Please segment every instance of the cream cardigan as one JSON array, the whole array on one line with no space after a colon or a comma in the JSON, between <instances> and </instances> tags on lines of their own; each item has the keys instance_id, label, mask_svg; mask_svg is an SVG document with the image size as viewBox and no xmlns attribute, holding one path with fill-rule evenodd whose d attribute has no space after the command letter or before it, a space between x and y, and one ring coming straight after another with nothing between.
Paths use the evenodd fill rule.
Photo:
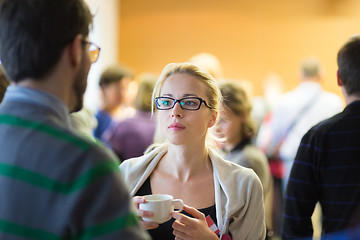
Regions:
<instances>
[{"instance_id":1,"label":"cream cardigan","mask_svg":"<svg viewBox=\"0 0 360 240\"><path fill-rule=\"evenodd\" d=\"M213 171L215 191L215 197L217 224L221 235L231 233L233 240L242 240L247 239L252 240L265 239L266 229L265 224L263 198L261 182L253 170L243 167L223 159L214 151L209 148L209 154L213 167ZM151 174L158 163L167 151L167 146L161 146L142 156L124 161L120 166L124 176L126 183L130 189L130 194L132 198L135 194Z\"/></svg>"}]
</instances>

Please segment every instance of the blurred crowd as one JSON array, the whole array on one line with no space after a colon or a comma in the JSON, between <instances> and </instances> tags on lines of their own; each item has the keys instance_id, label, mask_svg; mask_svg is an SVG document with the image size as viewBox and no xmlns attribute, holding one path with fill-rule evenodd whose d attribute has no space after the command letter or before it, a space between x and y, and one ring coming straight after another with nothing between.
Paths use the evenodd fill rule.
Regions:
<instances>
[{"instance_id":1,"label":"blurred crowd","mask_svg":"<svg viewBox=\"0 0 360 240\"><path fill-rule=\"evenodd\" d=\"M299 66L299 84L295 89L288 92L283 92L282 80L277 74L272 73L265 77L263 87L264 94L260 96L253 96L253 85L249 80L235 79L228 79L224 77L221 64L217 57L208 53L202 53L191 57L188 61L202 68L213 76L217 81L223 97L219 121L213 129L213 133L216 137L215 147L225 159L245 167L253 169L260 179L263 186L267 234L267 239L280 239L281 231L282 212L286 187L298 147L303 136L313 125L342 111L343 103L339 96L322 90L323 70L320 60L313 56L303 59ZM155 109L152 100L152 93L159 74L144 72L136 74L128 67L123 64L110 66L103 71L99 79L99 98L100 107L95 114L84 108L71 114L72 123L74 130L93 141L99 142L115 152L121 162L131 158L142 156L153 143L162 141L156 134L157 124ZM318 204L314 217L314 236L319 238L321 231L321 210ZM6 77L2 72L0 89L2 98L9 83Z\"/></svg>"},{"instance_id":2,"label":"blurred crowd","mask_svg":"<svg viewBox=\"0 0 360 240\"><path fill-rule=\"evenodd\" d=\"M290 91L284 93L282 80L280 76L274 73L269 73L264 79L262 87L263 95L253 96L254 85L248 80L228 78L224 77L223 68L217 57L209 53L201 53L189 58L188 62L195 64L211 74L218 82L223 98L223 103L218 124L214 127L213 132L217 139L214 145L225 159L245 167L253 169L259 177L263 185L263 189L266 219L267 239L277 239L281 237L282 212L286 187L298 147L303 136L314 125L342 111L343 107L343 102L340 97L323 89L324 70L319 59L314 56L309 56L299 61L299 73L298 86ZM156 117L154 106L151 101L151 96L155 83L159 76L153 73L140 73L136 75L127 67L122 65L108 67L101 75L99 81L101 107L96 114L83 114L83 122L87 122L88 130L86 135L100 141L115 152L122 162L130 158L142 156L150 145L163 140L156 130ZM313 218L314 224L314 236L319 237L321 233L321 210L318 204ZM73 114L74 119L88 110L84 110ZM82 129L82 125L76 124L76 129Z\"/></svg>"},{"instance_id":3,"label":"blurred crowd","mask_svg":"<svg viewBox=\"0 0 360 240\"><path fill-rule=\"evenodd\" d=\"M284 92L282 77L273 72L264 77L262 86L255 86L251 80L237 79L226 75L220 60L211 53L201 53L191 56L182 63L168 63L160 74L133 69L125 63L109 66L102 72L98 80L98 96L99 108L94 113L82 105L89 68L99 59L100 47L88 40L92 17L86 3L81 0L49 2L44 0L26 1L30 14L13 0L0 1L0 57L3 62L0 66L0 149L2 153L0 164L0 186L3 190L0 207L0 239L7 239L40 239L129 239L285 239L320 238L359 239L360 200L358 171L360 119L360 36L354 36L340 48L337 57L338 70L335 78L344 98L323 89L324 69L318 56L309 56L299 59L298 85L293 89ZM146 201L143 195L165 193L184 200L184 211L171 213L172 219L163 224L143 220L154 213L140 210L138 205ZM70 30L65 35L56 33L65 24ZM254 97L253 88L261 88L263 94ZM57 21L58 16L65 19L64 24ZM38 36L27 29L37 29ZM24 34L33 42L21 39ZM43 20L38 12L47 13Z\"/></svg>"}]
</instances>

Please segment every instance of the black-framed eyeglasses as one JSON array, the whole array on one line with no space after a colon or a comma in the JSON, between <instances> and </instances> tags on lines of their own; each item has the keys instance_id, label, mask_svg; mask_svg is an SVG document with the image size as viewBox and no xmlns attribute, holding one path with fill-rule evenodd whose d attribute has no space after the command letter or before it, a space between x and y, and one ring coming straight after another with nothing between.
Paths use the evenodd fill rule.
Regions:
<instances>
[{"instance_id":1,"label":"black-framed eyeglasses","mask_svg":"<svg viewBox=\"0 0 360 240\"><path fill-rule=\"evenodd\" d=\"M101 48L95 44L91 42L86 40L83 40L81 41L85 44L89 44L89 54L91 63L95 63L98 59L100 52Z\"/></svg>"},{"instance_id":2,"label":"black-framed eyeglasses","mask_svg":"<svg viewBox=\"0 0 360 240\"><path fill-rule=\"evenodd\" d=\"M176 99L169 97L156 97L155 100L156 108L159 110L168 110L173 108L177 102L178 102L181 108L187 110L193 110L191 111L198 110L203 102L206 107L207 107L211 109L214 109L206 103L206 101L201 98L197 97L187 97L180 99Z\"/></svg>"}]
</instances>

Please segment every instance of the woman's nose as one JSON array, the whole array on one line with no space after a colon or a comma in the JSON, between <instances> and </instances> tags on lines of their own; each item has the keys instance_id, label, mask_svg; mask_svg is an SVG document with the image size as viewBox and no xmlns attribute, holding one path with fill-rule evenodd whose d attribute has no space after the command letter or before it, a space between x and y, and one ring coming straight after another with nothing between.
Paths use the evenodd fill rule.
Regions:
<instances>
[{"instance_id":1,"label":"woman's nose","mask_svg":"<svg viewBox=\"0 0 360 240\"><path fill-rule=\"evenodd\" d=\"M181 108L181 104L180 102L176 102L172 110L172 116L173 118L175 117L180 118L183 116L182 112L183 114L183 109Z\"/></svg>"}]
</instances>

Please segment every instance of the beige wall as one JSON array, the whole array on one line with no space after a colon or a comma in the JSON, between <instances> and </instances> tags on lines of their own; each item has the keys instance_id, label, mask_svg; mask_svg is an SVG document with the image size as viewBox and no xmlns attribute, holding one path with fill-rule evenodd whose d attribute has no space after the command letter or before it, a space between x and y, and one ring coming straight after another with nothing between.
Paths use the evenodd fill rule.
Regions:
<instances>
[{"instance_id":1,"label":"beige wall","mask_svg":"<svg viewBox=\"0 0 360 240\"><path fill-rule=\"evenodd\" d=\"M297 84L298 78L297 71L300 60L307 55L317 55L323 63L326 70L326 75L324 85L325 89L341 94L336 84L336 53L340 46L352 35L360 32L360 1L356 0L227 0L223 1L213 0L185 0L181 1L157 0L121 0L119 8L119 41L118 60L128 65L138 72L147 71L160 72L165 65L170 62L182 62L187 60L193 55L200 52L211 52L219 58L223 66L225 78L243 78L252 81L255 86L254 93L262 94L262 81L269 72L273 71L280 75L284 82L286 91L292 88Z\"/></svg>"}]
</instances>

